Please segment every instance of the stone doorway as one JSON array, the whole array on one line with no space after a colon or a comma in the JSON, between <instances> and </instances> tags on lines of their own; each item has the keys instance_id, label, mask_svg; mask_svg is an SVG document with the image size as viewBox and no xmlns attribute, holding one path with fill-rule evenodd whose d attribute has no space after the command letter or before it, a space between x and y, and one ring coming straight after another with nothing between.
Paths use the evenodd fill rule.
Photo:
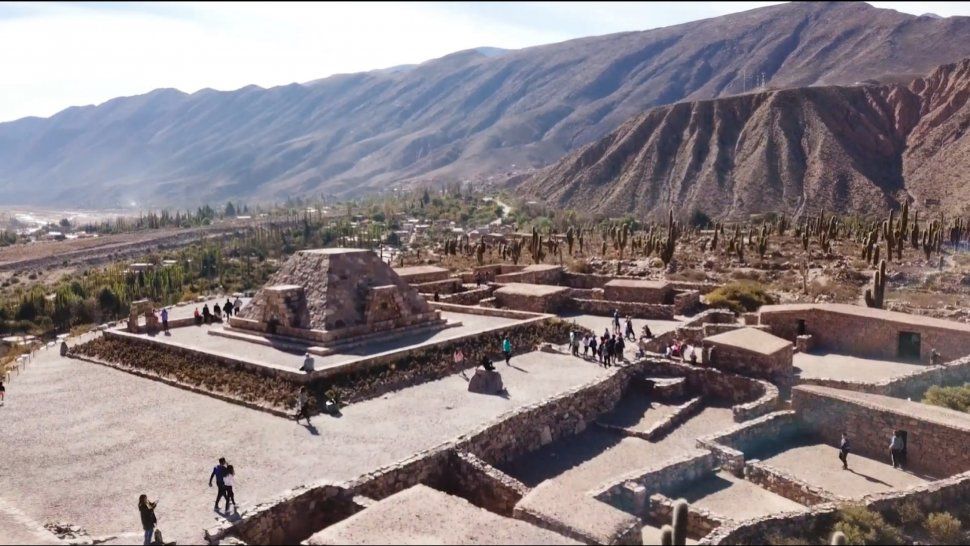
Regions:
<instances>
[{"instance_id":1,"label":"stone doorway","mask_svg":"<svg viewBox=\"0 0 970 546\"><path fill-rule=\"evenodd\" d=\"M919 361L921 353L921 338L920 334L912 332L899 332L898 339L898 357L903 360Z\"/></svg>"}]
</instances>

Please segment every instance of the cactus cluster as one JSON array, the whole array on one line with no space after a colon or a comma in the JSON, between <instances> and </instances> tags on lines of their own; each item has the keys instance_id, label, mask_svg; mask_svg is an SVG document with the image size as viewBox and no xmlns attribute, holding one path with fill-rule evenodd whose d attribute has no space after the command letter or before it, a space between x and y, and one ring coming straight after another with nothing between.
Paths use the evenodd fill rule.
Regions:
<instances>
[{"instance_id":1,"label":"cactus cluster","mask_svg":"<svg viewBox=\"0 0 970 546\"><path fill-rule=\"evenodd\" d=\"M678 499L674 505L672 516L672 524L663 526L661 530L661 544L665 546L681 546L686 544L687 536L688 512L689 506L686 500L682 499Z\"/></svg>"}]
</instances>

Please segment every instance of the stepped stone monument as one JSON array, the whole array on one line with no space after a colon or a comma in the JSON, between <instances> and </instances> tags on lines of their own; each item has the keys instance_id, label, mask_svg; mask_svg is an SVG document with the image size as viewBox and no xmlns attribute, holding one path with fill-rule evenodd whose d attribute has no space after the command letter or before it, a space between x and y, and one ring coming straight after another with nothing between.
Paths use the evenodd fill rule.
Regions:
<instances>
[{"instance_id":1,"label":"stepped stone monument","mask_svg":"<svg viewBox=\"0 0 970 546\"><path fill-rule=\"evenodd\" d=\"M442 328L446 326L438 311L431 308L425 298L400 277L371 250L338 248L300 251L288 260L240 313L229 321L232 328L282 336L329 344L348 342L357 338L415 328Z\"/></svg>"}]
</instances>

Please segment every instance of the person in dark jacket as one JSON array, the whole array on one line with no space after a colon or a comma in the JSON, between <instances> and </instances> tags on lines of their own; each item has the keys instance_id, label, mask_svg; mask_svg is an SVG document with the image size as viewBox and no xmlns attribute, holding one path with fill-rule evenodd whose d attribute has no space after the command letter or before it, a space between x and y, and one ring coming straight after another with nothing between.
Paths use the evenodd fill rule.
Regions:
<instances>
[{"instance_id":1,"label":"person in dark jacket","mask_svg":"<svg viewBox=\"0 0 970 546\"><path fill-rule=\"evenodd\" d=\"M212 320L212 314L209 308L208 304L204 304L202 311L203 319L204 324L209 324Z\"/></svg>"},{"instance_id":2,"label":"person in dark jacket","mask_svg":"<svg viewBox=\"0 0 970 546\"><path fill-rule=\"evenodd\" d=\"M209 486L212 487L213 478L215 478L218 491L217 492L217 497L215 501L214 509L218 510L220 500L226 497L228 507L228 498L226 494L226 490L224 480L225 474L226 476L227 463L225 458L220 458L218 465L214 467L209 479Z\"/></svg>"},{"instance_id":3,"label":"person in dark jacket","mask_svg":"<svg viewBox=\"0 0 970 546\"><path fill-rule=\"evenodd\" d=\"M843 470L848 470L847 459L850 450L850 446L849 441L847 435L843 432L841 436L839 458L843 465Z\"/></svg>"},{"instance_id":4,"label":"person in dark jacket","mask_svg":"<svg viewBox=\"0 0 970 546\"><path fill-rule=\"evenodd\" d=\"M144 532L144 545L148 545L152 543L155 528L157 523L157 519L155 515L154 510L159 501L149 502L146 494L140 495L138 505L142 524Z\"/></svg>"}]
</instances>

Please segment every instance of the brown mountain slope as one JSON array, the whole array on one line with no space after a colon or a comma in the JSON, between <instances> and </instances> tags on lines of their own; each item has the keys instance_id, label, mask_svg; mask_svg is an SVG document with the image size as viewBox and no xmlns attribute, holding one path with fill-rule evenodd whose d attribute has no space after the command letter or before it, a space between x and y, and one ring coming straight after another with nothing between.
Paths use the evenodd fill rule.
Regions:
<instances>
[{"instance_id":1,"label":"brown mountain slope","mask_svg":"<svg viewBox=\"0 0 970 546\"><path fill-rule=\"evenodd\" d=\"M348 195L389 188L411 181L473 179L546 166L579 147L595 141L647 108L685 100L703 100L750 91L762 73L771 87L844 84L902 74L924 74L937 65L970 56L970 17L918 17L857 2L792 2L659 29L593 37L513 51L468 50L411 67L335 76L314 82L264 89L253 86L227 92L205 90L189 95L173 90L159 90L145 95L114 99L98 106L71 108L47 119L30 118L0 125L0 201L103 206L137 203L190 205L228 198L282 200L289 196L325 193Z\"/></svg>"},{"instance_id":2,"label":"brown mountain slope","mask_svg":"<svg viewBox=\"0 0 970 546\"><path fill-rule=\"evenodd\" d=\"M611 214L632 212L641 215L659 214L671 207L684 211L700 210L715 218L758 212L781 211L796 213L807 208L846 212L882 212L906 196L922 204L927 199L940 199L946 212L959 212L970 203L970 190L963 181L970 165L970 137L964 136L970 120L970 58L958 64L945 65L908 85L797 88L659 107L630 120L608 136L573 153L522 183L521 193L563 206Z\"/></svg>"}]
</instances>

